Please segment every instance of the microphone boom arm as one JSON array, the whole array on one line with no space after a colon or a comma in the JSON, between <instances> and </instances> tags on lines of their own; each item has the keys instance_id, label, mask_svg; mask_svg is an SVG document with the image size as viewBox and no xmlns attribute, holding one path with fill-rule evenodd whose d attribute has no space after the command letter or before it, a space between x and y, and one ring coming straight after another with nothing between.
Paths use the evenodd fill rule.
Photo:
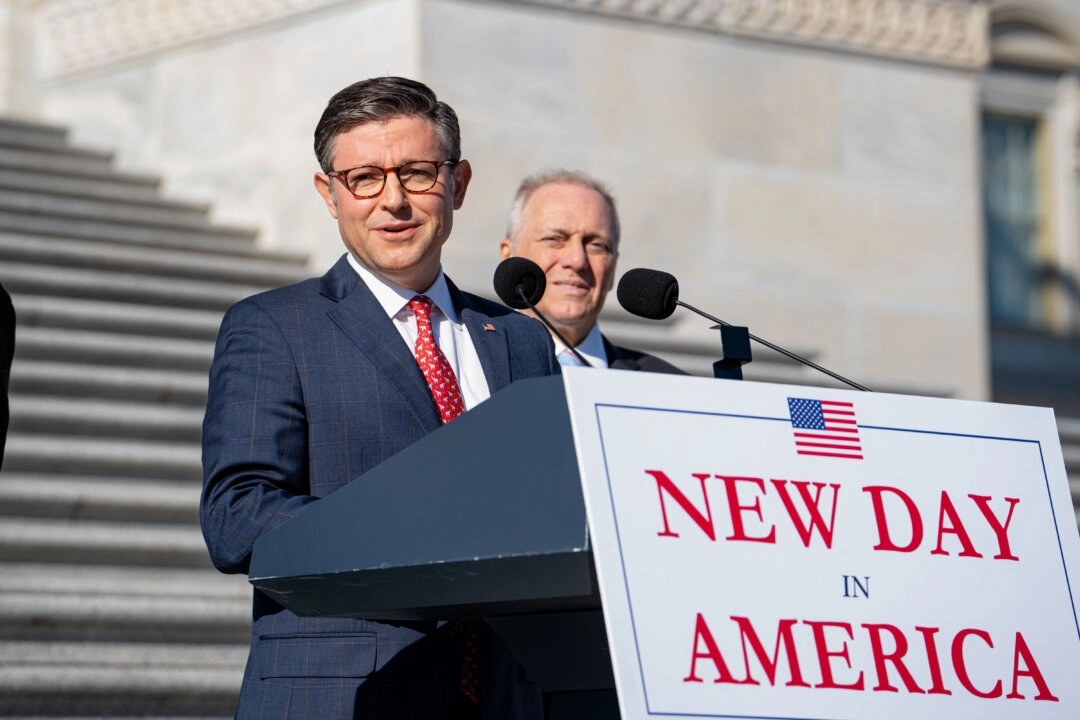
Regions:
<instances>
[{"instance_id":1,"label":"microphone boom arm","mask_svg":"<svg viewBox=\"0 0 1080 720\"><path fill-rule=\"evenodd\" d=\"M583 366L593 368L595 367L570 343L564 337L547 319L544 315L537 310L526 294L523 286L519 283L515 288L517 295L534 314L571 352L579 361Z\"/></svg>"},{"instance_id":2,"label":"microphone boom arm","mask_svg":"<svg viewBox=\"0 0 1080 720\"><path fill-rule=\"evenodd\" d=\"M858 390L872 392L870 389L846 378L796 354L752 334L748 334L751 339L771 349L821 372ZM731 326L730 324L692 306L680 300L676 300L676 304L686 308L699 315L716 323L721 326Z\"/></svg>"}]
</instances>

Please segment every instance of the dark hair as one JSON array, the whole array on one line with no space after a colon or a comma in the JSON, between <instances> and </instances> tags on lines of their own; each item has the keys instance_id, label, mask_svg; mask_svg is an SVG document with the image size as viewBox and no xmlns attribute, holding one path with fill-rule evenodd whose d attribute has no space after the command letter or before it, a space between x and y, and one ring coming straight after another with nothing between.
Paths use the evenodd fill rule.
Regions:
<instances>
[{"instance_id":1,"label":"dark hair","mask_svg":"<svg viewBox=\"0 0 1080 720\"><path fill-rule=\"evenodd\" d=\"M378 77L357 82L336 93L329 101L317 125L314 135L314 150L321 169L326 173L334 169L331 164L335 149L335 140L337 136L359 125L371 122L384 122L397 117L408 116L425 117L433 122L447 156L445 160L460 161L460 130L457 115L449 105L437 100L435 93L423 83L401 77Z\"/></svg>"}]
</instances>

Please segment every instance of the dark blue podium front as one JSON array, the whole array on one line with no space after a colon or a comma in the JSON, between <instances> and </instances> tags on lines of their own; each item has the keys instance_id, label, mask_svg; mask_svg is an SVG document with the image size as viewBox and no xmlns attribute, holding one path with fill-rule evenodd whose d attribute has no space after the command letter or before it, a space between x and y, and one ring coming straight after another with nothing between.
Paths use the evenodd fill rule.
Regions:
<instances>
[{"instance_id":1,"label":"dark blue podium front","mask_svg":"<svg viewBox=\"0 0 1080 720\"><path fill-rule=\"evenodd\" d=\"M561 377L546 377L518 382L393 457L256 541L248 579L256 588L296 614L307 616L349 616L394 620L484 617L546 691L557 693L606 690L614 688L568 409Z\"/></svg>"}]
</instances>

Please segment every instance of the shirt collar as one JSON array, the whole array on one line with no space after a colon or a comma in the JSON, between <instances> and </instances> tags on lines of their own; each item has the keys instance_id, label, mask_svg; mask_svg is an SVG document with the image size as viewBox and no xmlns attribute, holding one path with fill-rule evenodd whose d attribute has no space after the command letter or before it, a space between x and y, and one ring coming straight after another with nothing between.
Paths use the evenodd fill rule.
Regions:
<instances>
[{"instance_id":1,"label":"shirt collar","mask_svg":"<svg viewBox=\"0 0 1080 720\"><path fill-rule=\"evenodd\" d=\"M427 296L432 302L450 321L456 324L460 321L450 295L445 276L440 265L436 281L426 290L419 293L389 281L373 272L362 263L350 252L347 256L348 261L374 296L389 317L393 318L418 294Z\"/></svg>"},{"instance_id":2,"label":"shirt collar","mask_svg":"<svg viewBox=\"0 0 1080 720\"><path fill-rule=\"evenodd\" d=\"M594 367L607 368L609 364L601 333L598 324L594 324L584 339L575 347ZM567 347L557 338L553 338L555 346L555 355L559 355Z\"/></svg>"}]
</instances>

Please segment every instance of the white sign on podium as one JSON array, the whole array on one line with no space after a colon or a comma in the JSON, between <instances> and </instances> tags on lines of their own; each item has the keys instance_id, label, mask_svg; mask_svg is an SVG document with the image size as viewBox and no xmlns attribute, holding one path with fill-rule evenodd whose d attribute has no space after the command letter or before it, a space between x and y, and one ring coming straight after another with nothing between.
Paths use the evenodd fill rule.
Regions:
<instances>
[{"instance_id":1,"label":"white sign on podium","mask_svg":"<svg viewBox=\"0 0 1080 720\"><path fill-rule=\"evenodd\" d=\"M1077 587L1080 582L1080 543L1053 414L1049 409L816 388L572 368L564 373L622 718L742 718L786 720L1080 718L1080 628Z\"/></svg>"}]
</instances>

